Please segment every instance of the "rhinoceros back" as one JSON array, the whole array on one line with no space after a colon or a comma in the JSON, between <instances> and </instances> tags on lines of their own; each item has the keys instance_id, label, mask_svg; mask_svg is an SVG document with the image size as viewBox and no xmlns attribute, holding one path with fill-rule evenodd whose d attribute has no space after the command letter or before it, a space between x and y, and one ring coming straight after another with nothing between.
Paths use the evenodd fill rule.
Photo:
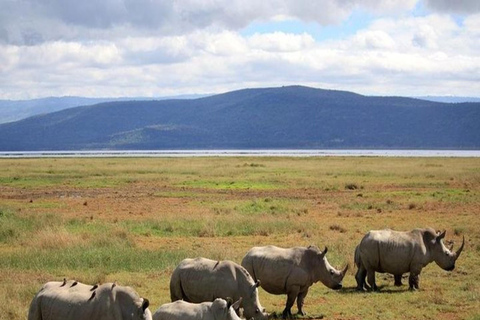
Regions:
<instances>
[{"instance_id":1,"label":"rhinoceros back","mask_svg":"<svg viewBox=\"0 0 480 320\"><path fill-rule=\"evenodd\" d=\"M367 233L359 245L355 255L357 261L357 254L359 259L367 269L371 269L381 273L384 272L395 274L401 274L409 272L411 263L416 253L421 242L416 234L411 232L403 232L388 230L374 230Z\"/></svg>"},{"instance_id":2,"label":"rhinoceros back","mask_svg":"<svg viewBox=\"0 0 480 320\"><path fill-rule=\"evenodd\" d=\"M292 269L298 266L297 255L301 256L302 252L295 252L301 249L295 248L286 249L273 246L267 246L263 247L254 247L246 254L242 261L242 266L247 269L254 279L255 280L260 280L262 288L272 294L281 294L286 293L287 288L285 287L286 279L291 273Z\"/></svg>"},{"instance_id":3,"label":"rhinoceros back","mask_svg":"<svg viewBox=\"0 0 480 320\"><path fill-rule=\"evenodd\" d=\"M204 258L184 259L174 271L171 278L170 287L172 301L182 299L188 302L197 303L208 301L213 301L217 298L221 298L225 299L230 298L236 301L243 298L240 305L244 310L244 314L247 319L252 318L264 320L266 317L258 298L258 286L245 268L231 261L216 261Z\"/></svg>"},{"instance_id":4,"label":"rhinoceros back","mask_svg":"<svg viewBox=\"0 0 480 320\"><path fill-rule=\"evenodd\" d=\"M206 301L212 301L217 298L225 298L229 297L238 300L240 297L238 293L238 284L235 280L236 276L235 266L231 265L229 261L216 261L204 258L197 258L193 259L184 259L174 271L171 278L170 285L171 297L172 301L183 300L194 303L198 303Z\"/></svg>"},{"instance_id":5,"label":"rhinoceros back","mask_svg":"<svg viewBox=\"0 0 480 320\"><path fill-rule=\"evenodd\" d=\"M113 283L109 283L93 286L80 283L76 281L66 281L62 282L49 282L45 284L32 300L29 311L28 320L117 320L124 319L125 314L128 314L130 319L151 319L151 315L148 309L148 300L140 298L134 290L128 287L118 286ZM132 314L136 314L134 318L130 318Z\"/></svg>"},{"instance_id":6,"label":"rhinoceros back","mask_svg":"<svg viewBox=\"0 0 480 320\"><path fill-rule=\"evenodd\" d=\"M28 320L67 319L91 319L93 310L89 299L93 295L90 291L92 286L87 285L73 281L69 281L64 283L60 282L49 282L44 285L34 298L30 306Z\"/></svg>"}]
</instances>

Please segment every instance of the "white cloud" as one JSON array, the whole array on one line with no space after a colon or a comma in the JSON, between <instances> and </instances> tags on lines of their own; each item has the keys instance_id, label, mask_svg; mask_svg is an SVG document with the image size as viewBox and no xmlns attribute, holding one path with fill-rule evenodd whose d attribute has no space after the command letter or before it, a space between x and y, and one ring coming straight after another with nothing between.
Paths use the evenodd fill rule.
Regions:
<instances>
[{"instance_id":1,"label":"white cloud","mask_svg":"<svg viewBox=\"0 0 480 320\"><path fill-rule=\"evenodd\" d=\"M419 0L361 0L353 1L357 7L366 8L371 11L377 14L397 14L414 8L418 1Z\"/></svg>"},{"instance_id":2,"label":"white cloud","mask_svg":"<svg viewBox=\"0 0 480 320\"><path fill-rule=\"evenodd\" d=\"M218 33L200 32L185 36L197 52L209 54L217 56L227 56L239 54L244 54L248 49L245 39L236 33L228 31L223 31Z\"/></svg>"},{"instance_id":3,"label":"white cloud","mask_svg":"<svg viewBox=\"0 0 480 320\"><path fill-rule=\"evenodd\" d=\"M4 10L0 11L0 98L16 98L70 95L97 96L152 96L188 93L213 93L246 87L297 84L349 90L367 94L394 94L409 95L438 94L477 95L480 90L480 57L480 14L470 14L457 21L437 4L435 13L419 17L407 13L417 5L417 0L400 1L354 0L318 1L296 0L245 1L233 0L227 3L219 0L152 1L146 0L68 1L70 6L59 0L23 1L1 0ZM323 41L303 31L264 31L244 36L240 33L241 29L254 21L290 20L296 19L321 26L331 24L339 28L352 12L359 9L373 12L372 21L367 26L350 36ZM460 1L456 11L467 8L466 3ZM433 8L433 1L428 1L428 7Z\"/></svg>"},{"instance_id":4,"label":"white cloud","mask_svg":"<svg viewBox=\"0 0 480 320\"><path fill-rule=\"evenodd\" d=\"M172 36L170 37L131 37L117 41L123 59L125 64L134 64L143 65L158 64L176 63L187 60L193 53L193 51L189 45L186 38L182 36Z\"/></svg>"},{"instance_id":5,"label":"white cloud","mask_svg":"<svg viewBox=\"0 0 480 320\"><path fill-rule=\"evenodd\" d=\"M141 0L83 0L25 0L21 1L3 0L0 15L0 40L5 43L33 45L46 41L82 41L88 39L112 40L122 38L127 34L131 36L166 36L183 35L202 30L227 30L234 31L245 27L255 21L272 21L281 17L317 23L321 25L339 24L344 20L356 9L360 7L379 13L386 12L397 12L411 9L417 0L390 0L386 1L366 0L270 0L266 1L250 0L232 0L227 2L223 0L186 0L182 1L166 0L159 1Z\"/></svg>"},{"instance_id":6,"label":"white cloud","mask_svg":"<svg viewBox=\"0 0 480 320\"><path fill-rule=\"evenodd\" d=\"M268 51L277 52L281 52L298 51L306 49L314 45L315 40L311 35L304 33L299 35L295 34L290 34L282 32L274 32L267 34L254 34L248 38L248 42L252 50L258 49Z\"/></svg>"},{"instance_id":7,"label":"white cloud","mask_svg":"<svg viewBox=\"0 0 480 320\"><path fill-rule=\"evenodd\" d=\"M477 0L424 0L428 8L432 10L442 12L449 13L453 13L472 14L480 12L480 2Z\"/></svg>"},{"instance_id":8,"label":"white cloud","mask_svg":"<svg viewBox=\"0 0 480 320\"><path fill-rule=\"evenodd\" d=\"M357 46L361 48L372 49L384 49L388 50L393 49L397 46L395 42L388 33L382 30L370 30L368 31L363 31L356 34L353 41L355 42Z\"/></svg>"}]
</instances>

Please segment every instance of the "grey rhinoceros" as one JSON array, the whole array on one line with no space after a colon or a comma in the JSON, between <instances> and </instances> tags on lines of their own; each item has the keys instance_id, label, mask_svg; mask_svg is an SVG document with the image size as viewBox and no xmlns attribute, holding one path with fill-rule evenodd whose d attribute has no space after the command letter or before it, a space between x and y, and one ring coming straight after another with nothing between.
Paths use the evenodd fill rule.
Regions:
<instances>
[{"instance_id":1,"label":"grey rhinoceros","mask_svg":"<svg viewBox=\"0 0 480 320\"><path fill-rule=\"evenodd\" d=\"M465 240L463 237L462 245L456 252L452 252L444 245L443 240L447 232L438 233L431 228L423 228L405 232L389 230L390 229L369 231L363 238L355 250L355 263L358 269L355 277L357 282L357 289L362 290L369 289L378 290L375 281L375 272L394 274L395 280L395 285L401 285L401 278L404 273L410 273L409 278L409 287L413 290L419 288L419 276L423 267L434 261L444 270L450 271L455 268L455 263L464 248ZM366 276L370 286L369 288L365 281Z\"/></svg>"},{"instance_id":2,"label":"grey rhinoceros","mask_svg":"<svg viewBox=\"0 0 480 320\"><path fill-rule=\"evenodd\" d=\"M108 283L93 286L80 283L76 281L68 281L64 280L63 282L47 282L34 297L29 308L28 320L141 320L152 320L151 311L148 309L149 301L140 297L132 288L116 285L113 283Z\"/></svg>"},{"instance_id":3,"label":"grey rhinoceros","mask_svg":"<svg viewBox=\"0 0 480 320\"><path fill-rule=\"evenodd\" d=\"M260 303L258 295L258 289L259 283L254 281L250 275L243 267L236 263L228 260L220 261L216 261L204 258L187 259L180 262L172 274L170 284L171 301L182 300L194 303L212 301L219 297L224 299L231 298L236 301L242 298L240 307L242 307L244 316L248 319L252 318L256 320L266 320L268 317Z\"/></svg>"},{"instance_id":4,"label":"grey rhinoceros","mask_svg":"<svg viewBox=\"0 0 480 320\"><path fill-rule=\"evenodd\" d=\"M326 257L327 248L322 252L315 246L304 247L282 248L274 246L265 246L263 247L254 247L248 251L243 259L241 264L252 276L254 280L261 279L261 287L266 291L272 294L287 294L287 299L286 306L282 314L284 318L292 316L291 309L296 299L297 301L298 313L304 315L303 307L305 298L308 292L310 286L319 281L331 289L340 289L342 286L342 281L348 268L348 264L343 271L338 271L330 265Z\"/></svg>"},{"instance_id":5,"label":"grey rhinoceros","mask_svg":"<svg viewBox=\"0 0 480 320\"><path fill-rule=\"evenodd\" d=\"M240 320L234 309L238 309L240 305L241 299L232 304L230 300L228 301L221 298L217 298L212 302L205 302L196 304L187 302L180 300L160 306L153 315L153 320Z\"/></svg>"}]
</instances>

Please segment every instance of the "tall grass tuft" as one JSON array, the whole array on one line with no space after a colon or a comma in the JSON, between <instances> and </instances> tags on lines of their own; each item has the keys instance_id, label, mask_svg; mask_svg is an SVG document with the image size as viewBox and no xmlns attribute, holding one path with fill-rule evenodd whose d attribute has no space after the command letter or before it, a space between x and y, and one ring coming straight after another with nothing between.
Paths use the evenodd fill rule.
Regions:
<instances>
[{"instance_id":1,"label":"tall grass tuft","mask_svg":"<svg viewBox=\"0 0 480 320\"><path fill-rule=\"evenodd\" d=\"M169 251L152 251L130 247L125 247L121 243L115 244L111 243L110 245L101 247L80 245L77 245L66 248L56 249L46 249L40 250L26 249L8 254L4 254L0 262L0 267L16 270L24 270L48 272L54 274L71 274L75 275L77 271L86 270L97 273L110 273L122 271L127 272L148 272L158 270L171 269L188 254L181 250Z\"/></svg>"}]
</instances>

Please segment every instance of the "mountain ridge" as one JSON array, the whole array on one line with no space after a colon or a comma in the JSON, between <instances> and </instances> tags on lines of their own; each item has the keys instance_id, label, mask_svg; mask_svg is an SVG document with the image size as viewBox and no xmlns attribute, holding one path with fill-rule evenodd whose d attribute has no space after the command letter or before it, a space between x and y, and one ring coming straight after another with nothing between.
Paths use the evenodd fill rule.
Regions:
<instances>
[{"instance_id":1,"label":"mountain ridge","mask_svg":"<svg viewBox=\"0 0 480 320\"><path fill-rule=\"evenodd\" d=\"M272 148L289 149L359 148L408 149L480 149L480 103L449 104L404 97L370 97L346 91L319 89L301 86L282 87L238 90L216 95L189 100L129 101L106 102L89 106L71 108L10 123L0 125L0 150L9 151L64 150L100 150L104 149L121 150L184 149L253 149Z\"/></svg>"},{"instance_id":2,"label":"mountain ridge","mask_svg":"<svg viewBox=\"0 0 480 320\"><path fill-rule=\"evenodd\" d=\"M124 101L142 101L157 100L180 99L193 99L209 95L192 94L192 95L167 96L163 97L117 97L95 98L76 96L48 97L24 100L0 100L0 124L21 120L32 116L50 113L74 107L92 105L105 102Z\"/></svg>"}]
</instances>

